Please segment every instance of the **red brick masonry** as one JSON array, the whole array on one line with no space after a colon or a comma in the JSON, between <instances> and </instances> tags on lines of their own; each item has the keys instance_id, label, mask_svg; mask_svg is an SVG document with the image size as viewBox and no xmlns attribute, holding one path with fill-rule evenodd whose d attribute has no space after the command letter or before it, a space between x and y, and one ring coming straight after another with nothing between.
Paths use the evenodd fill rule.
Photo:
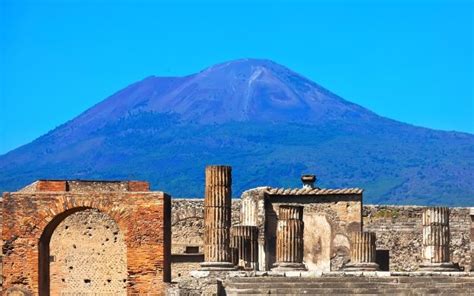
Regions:
<instances>
[{"instance_id":1,"label":"red brick masonry","mask_svg":"<svg viewBox=\"0 0 474 296\"><path fill-rule=\"evenodd\" d=\"M127 248L127 266L128 272L127 295L157 295L164 294L165 282L170 281L171 233L171 210L170 197L162 192L143 192L149 188L146 182L129 182L129 192L66 192L65 181L40 181L35 192L3 193L3 228L2 237L4 242L3 249L3 291L8 294L9 289L18 289L36 295L49 295L49 258L43 258L49 251L44 251L45 245L49 248L49 239L56 226L69 214L89 208L95 208L114 219L124 236ZM51 291L50 295L58 295L57 291Z\"/></svg>"}]
</instances>

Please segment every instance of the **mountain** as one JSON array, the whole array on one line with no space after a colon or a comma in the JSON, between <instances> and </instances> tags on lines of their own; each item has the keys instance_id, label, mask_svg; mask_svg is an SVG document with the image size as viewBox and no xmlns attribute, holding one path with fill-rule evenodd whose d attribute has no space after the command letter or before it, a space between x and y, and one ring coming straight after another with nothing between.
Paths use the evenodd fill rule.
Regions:
<instances>
[{"instance_id":1,"label":"mountain","mask_svg":"<svg viewBox=\"0 0 474 296\"><path fill-rule=\"evenodd\" d=\"M234 196L239 196L243 190L257 186L300 187L299 177L303 173L317 173L320 187L365 187L365 202L389 204L419 204L474 205L474 135L465 133L438 131L410 125L382 117L358 105L348 102L306 78L269 60L243 59L216 65L195 74L184 77L149 77L131 85L107 98L75 118L34 141L0 157L0 191L15 190L37 179L45 178L94 179L141 179L150 181L153 187L179 197L203 196L204 168L207 164L229 164L233 166Z\"/></svg>"}]
</instances>

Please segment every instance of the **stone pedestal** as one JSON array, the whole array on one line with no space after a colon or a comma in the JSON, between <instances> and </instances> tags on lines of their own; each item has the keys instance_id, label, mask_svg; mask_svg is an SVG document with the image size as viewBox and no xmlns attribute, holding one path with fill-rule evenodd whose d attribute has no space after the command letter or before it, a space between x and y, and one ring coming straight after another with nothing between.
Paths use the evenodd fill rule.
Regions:
<instances>
[{"instance_id":1,"label":"stone pedestal","mask_svg":"<svg viewBox=\"0 0 474 296\"><path fill-rule=\"evenodd\" d=\"M255 226L234 226L231 230L231 247L237 248L238 252L238 265L246 270L258 270L258 228Z\"/></svg>"},{"instance_id":2,"label":"stone pedestal","mask_svg":"<svg viewBox=\"0 0 474 296\"><path fill-rule=\"evenodd\" d=\"M304 270L306 269L303 263L303 253L304 249L303 238L304 231L303 212L303 206L292 206L282 205L279 209L279 213L277 227L276 259L275 267L272 269L277 271L296 270Z\"/></svg>"},{"instance_id":3,"label":"stone pedestal","mask_svg":"<svg viewBox=\"0 0 474 296\"><path fill-rule=\"evenodd\" d=\"M347 271L374 271L379 270L379 266L376 262L376 234L373 232L354 232L351 236L351 262L343 268Z\"/></svg>"},{"instance_id":4,"label":"stone pedestal","mask_svg":"<svg viewBox=\"0 0 474 296\"><path fill-rule=\"evenodd\" d=\"M205 262L201 263L201 270L231 270L235 269L234 265L231 261L231 255L229 247L231 218L231 186L232 182L231 175L231 166L208 166L206 169L206 178L204 208L204 256Z\"/></svg>"},{"instance_id":5,"label":"stone pedestal","mask_svg":"<svg viewBox=\"0 0 474 296\"><path fill-rule=\"evenodd\" d=\"M422 215L423 235L422 263L420 266L420 270L425 271L460 271L450 260L449 246L450 240L449 217L449 208L445 207L431 207L424 210Z\"/></svg>"}]
</instances>

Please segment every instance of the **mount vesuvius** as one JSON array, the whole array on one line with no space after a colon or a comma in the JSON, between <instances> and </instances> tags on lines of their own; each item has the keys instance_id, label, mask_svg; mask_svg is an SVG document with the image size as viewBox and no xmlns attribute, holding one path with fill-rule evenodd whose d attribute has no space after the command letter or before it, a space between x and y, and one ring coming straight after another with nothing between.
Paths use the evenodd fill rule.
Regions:
<instances>
[{"instance_id":1,"label":"mount vesuvius","mask_svg":"<svg viewBox=\"0 0 474 296\"><path fill-rule=\"evenodd\" d=\"M258 186L299 187L301 173L315 173L319 176L318 187L365 187L365 200L372 203L415 204L436 204L474 206L474 134L439 131L410 125L382 117L358 105L348 102L313 82L282 66L267 60L243 59L216 65L195 74L184 77L150 77L126 87L75 118L33 141L0 157L0 191L15 190L37 179L141 179L150 181L153 187L179 197L203 196L204 165L224 163L233 166L234 196L238 196L243 190Z\"/></svg>"}]
</instances>

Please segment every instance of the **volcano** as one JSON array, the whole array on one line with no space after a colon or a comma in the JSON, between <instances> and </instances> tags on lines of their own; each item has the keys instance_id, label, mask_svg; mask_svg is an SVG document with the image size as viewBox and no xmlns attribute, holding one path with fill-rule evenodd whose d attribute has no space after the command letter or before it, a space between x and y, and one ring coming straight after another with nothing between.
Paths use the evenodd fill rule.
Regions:
<instances>
[{"instance_id":1,"label":"volcano","mask_svg":"<svg viewBox=\"0 0 474 296\"><path fill-rule=\"evenodd\" d=\"M363 187L365 201L386 204L417 204L474 205L474 135L458 132L439 131L407 124L380 116L363 107L345 100L321 86L281 65L268 60L244 59L215 65L195 74L183 77L148 77L117 92L70 121L28 144L0 156L0 191L15 190L37 179L138 179L150 181L154 189L163 190L176 197L195 197L203 195L204 167L209 164L228 164L233 166L233 195L237 197L245 189L265 185L277 187L301 187L299 176L304 173L318 174L318 187Z\"/></svg>"}]
</instances>

